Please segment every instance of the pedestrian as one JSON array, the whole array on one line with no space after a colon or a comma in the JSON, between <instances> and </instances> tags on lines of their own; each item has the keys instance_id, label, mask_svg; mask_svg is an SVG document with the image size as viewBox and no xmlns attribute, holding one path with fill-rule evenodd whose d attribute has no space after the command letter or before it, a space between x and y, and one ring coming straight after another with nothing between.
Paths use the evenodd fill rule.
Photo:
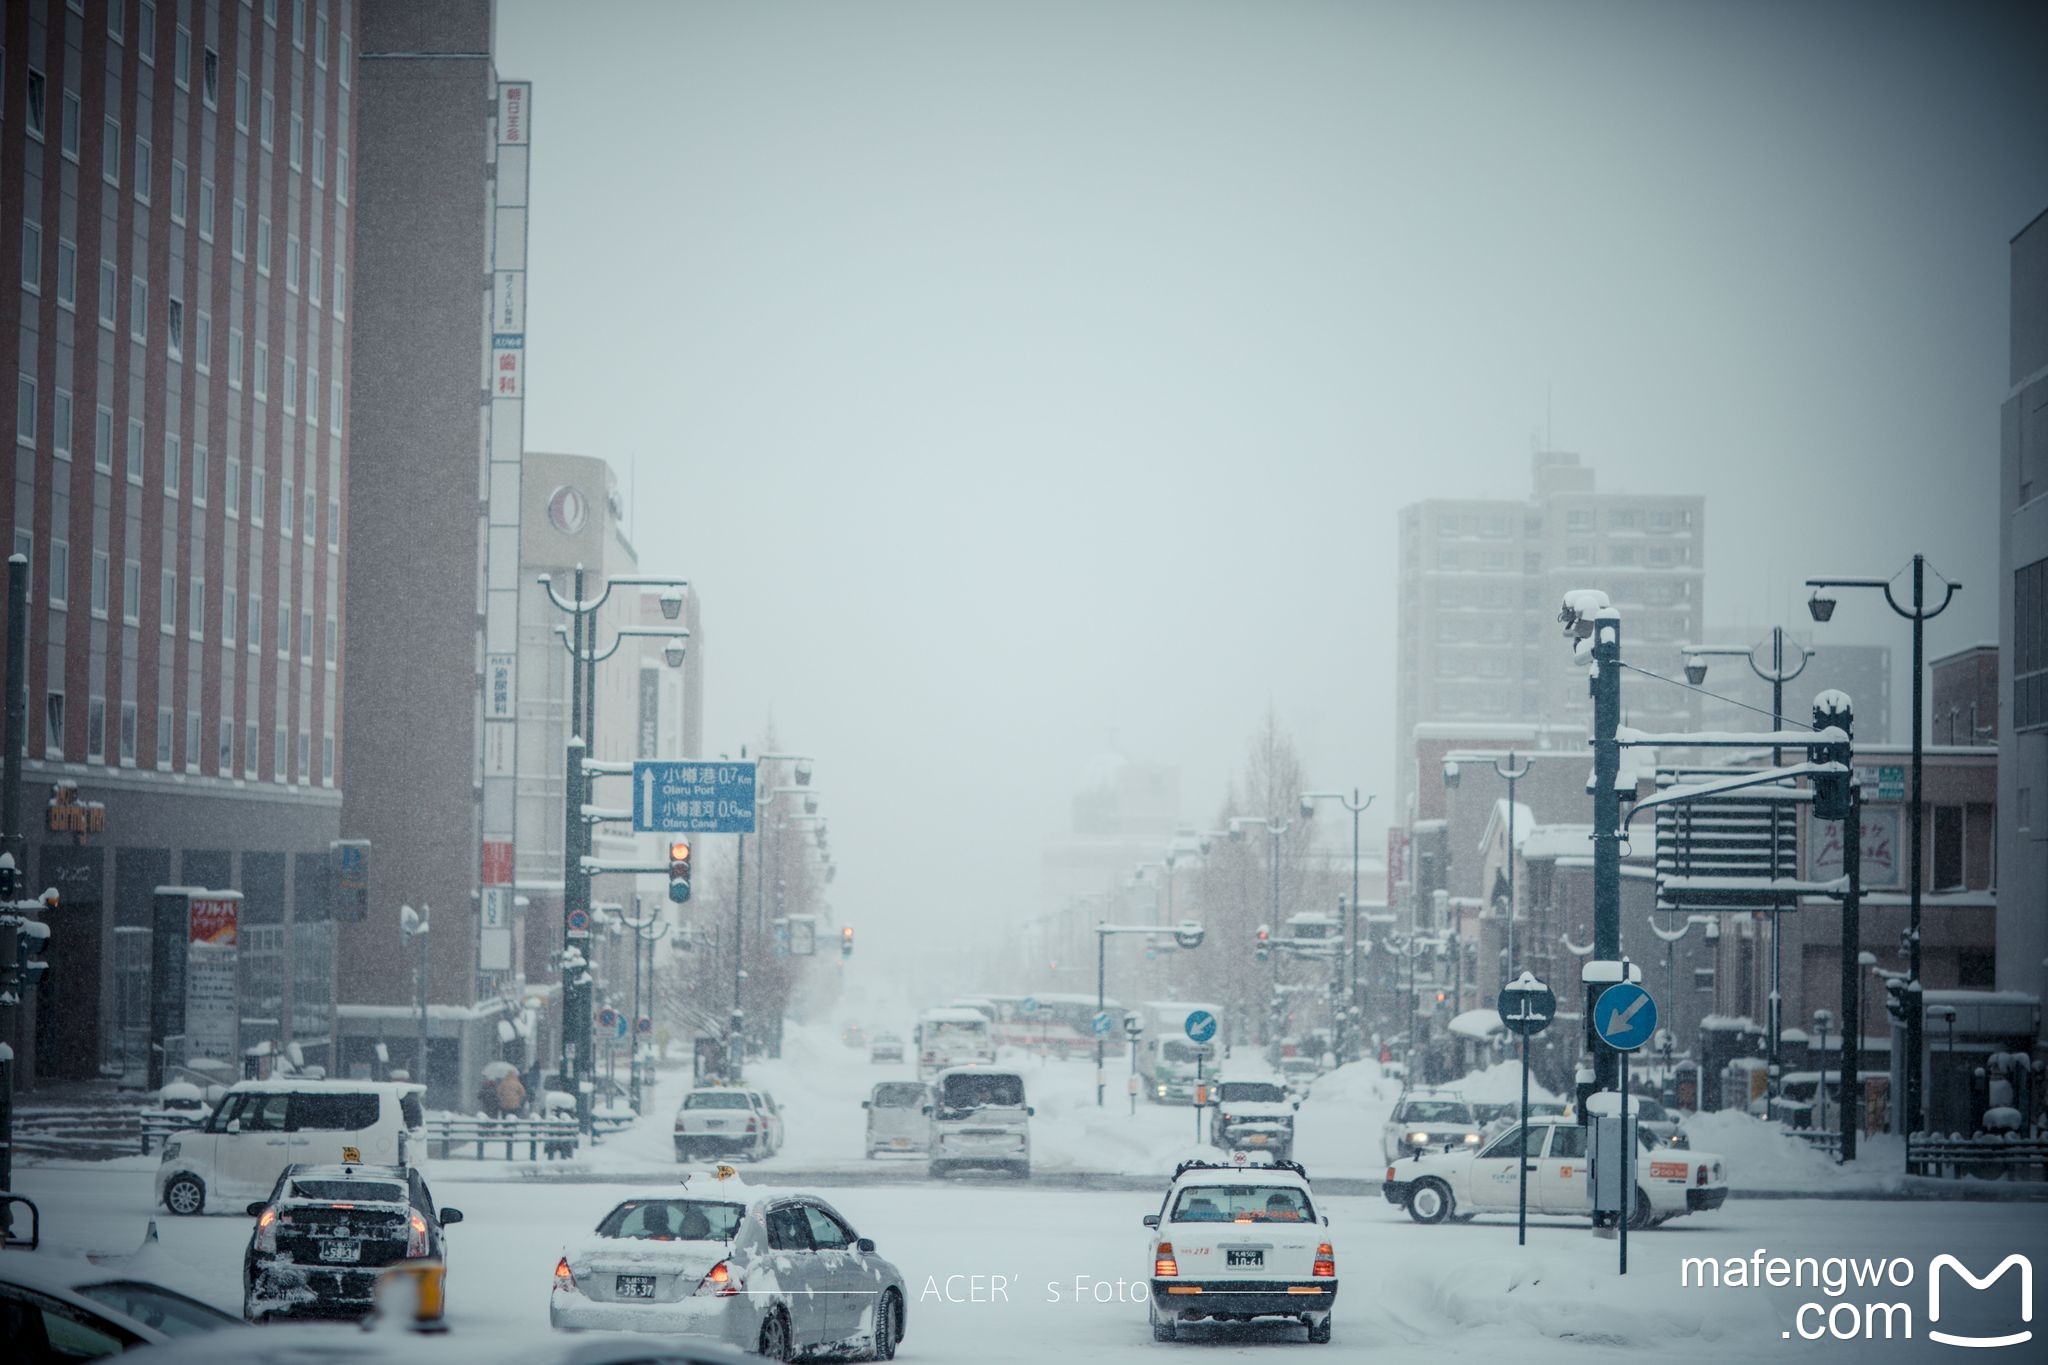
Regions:
<instances>
[{"instance_id":1,"label":"pedestrian","mask_svg":"<svg viewBox=\"0 0 2048 1365\"><path fill-rule=\"evenodd\" d=\"M499 1109L506 1116L515 1116L524 1106L526 1099L526 1091L516 1070L509 1069L496 1085L496 1098Z\"/></svg>"},{"instance_id":2,"label":"pedestrian","mask_svg":"<svg viewBox=\"0 0 2048 1365\"><path fill-rule=\"evenodd\" d=\"M495 1118L500 1115L500 1104L498 1087L486 1076L480 1083L476 1097L479 1110L484 1117Z\"/></svg>"}]
</instances>

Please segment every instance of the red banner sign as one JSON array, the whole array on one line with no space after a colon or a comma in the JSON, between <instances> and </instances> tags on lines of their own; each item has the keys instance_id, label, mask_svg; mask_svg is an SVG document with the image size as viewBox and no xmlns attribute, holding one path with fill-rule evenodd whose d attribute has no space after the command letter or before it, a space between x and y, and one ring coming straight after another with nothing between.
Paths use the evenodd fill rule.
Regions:
<instances>
[{"instance_id":1,"label":"red banner sign","mask_svg":"<svg viewBox=\"0 0 2048 1365\"><path fill-rule=\"evenodd\" d=\"M237 944L239 901L234 899L206 899L195 897L190 900L188 910L188 938L191 943L234 948Z\"/></svg>"}]
</instances>

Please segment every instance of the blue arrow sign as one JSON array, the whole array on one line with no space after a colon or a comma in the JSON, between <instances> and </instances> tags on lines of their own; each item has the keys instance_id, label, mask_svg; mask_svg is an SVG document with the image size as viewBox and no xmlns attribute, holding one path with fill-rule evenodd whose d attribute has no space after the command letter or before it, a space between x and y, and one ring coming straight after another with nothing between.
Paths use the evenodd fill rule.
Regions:
<instances>
[{"instance_id":1,"label":"blue arrow sign","mask_svg":"<svg viewBox=\"0 0 2048 1365\"><path fill-rule=\"evenodd\" d=\"M635 761L633 775L633 820L635 831L674 833L754 833L756 766L750 762L649 761Z\"/></svg>"},{"instance_id":2,"label":"blue arrow sign","mask_svg":"<svg viewBox=\"0 0 2048 1365\"><path fill-rule=\"evenodd\" d=\"M1217 1019L1213 1014L1205 1010L1195 1010L1188 1015L1184 1024L1184 1030L1189 1039L1198 1044L1206 1044L1215 1036L1217 1029Z\"/></svg>"},{"instance_id":3,"label":"blue arrow sign","mask_svg":"<svg viewBox=\"0 0 2048 1365\"><path fill-rule=\"evenodd\" d=\"M1027 1016L1038 1014L1041 1005L1035 997L1027 996L1020 1002L1020 1011Z\"/></svg>"},{"instance_id":4,"label":"blue arrow sign","mask_svg":"<svg viewBox=\"0 0 2048 1365\"><path fill-rule=\"evenodd\" d=\"M1101 1011L1093 1015L1091 1021L1092 1032L1098 1035L1106 1035L1111 1032L1115 1022L1110 1013L1106 1011Z\"/></svg>"},{"instance_id":5,"label":"blue arrow sign","mask_svg":"<svg viewBox=\"0 0 2048 1365\"><path fill-rule=\"evenodd\" d=\"M1622 982L1607 987L1599 996L1594 1007L1593 1020L1596 1032L1602 1041L1619 1051L1635 1051L1649 1041L1657 1028L1658 1012L1653 999L1641 985L1631 982Z\"/></svg>"}]
</instances>

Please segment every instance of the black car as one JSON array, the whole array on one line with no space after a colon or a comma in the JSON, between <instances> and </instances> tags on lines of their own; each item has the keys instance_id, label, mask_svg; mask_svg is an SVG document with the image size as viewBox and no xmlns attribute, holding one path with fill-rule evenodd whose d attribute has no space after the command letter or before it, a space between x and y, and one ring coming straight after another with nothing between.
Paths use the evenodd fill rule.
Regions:
<instances>
[{"instance_id":1,"label":"black car","mask_svg":"<svg viewBox=\"0 0 2048 1365\"><path fill-rule=\"evenodd\" d=\"M359 1318L370 1312L379 1271L408 1259L445 1259L444 1228L462 1220L459 1209L437 1208L417 1169L385 1165L295 1164L283 1170L269 1198L247 1207L257 1222L244 1258L245 1316L253 1322L292 1316Z\"/></svg>"}]
</instances>

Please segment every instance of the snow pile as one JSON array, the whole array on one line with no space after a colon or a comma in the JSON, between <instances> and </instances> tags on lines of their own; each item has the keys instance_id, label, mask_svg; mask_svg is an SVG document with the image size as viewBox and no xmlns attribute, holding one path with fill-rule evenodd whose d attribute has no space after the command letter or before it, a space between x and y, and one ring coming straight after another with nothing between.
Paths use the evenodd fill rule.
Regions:
<instances>
[{"instance_id":1,"label":"snow pile","mask_svg":"<svg viewBox=\"0 0 2048 1365\"><path fill-rule=\"evenodd\" d=\"M1519 1103L1521 1094L1522 1068L1519 1060L1507 1060L1468 1074L1450 1086L1470 1103L1491 1104ZM1557 1102L1562 1098L1549 1091L1532 1074L1529 1092L1531 1101Z\"/></svg>"},{"instance_id":2,"label":"snow pile","mask_svg":"<svg viewBox=\"0 0 2048 1365\"><path fill-rule=\"evenodd\" d=\"M1830 1154L1790 1134L1778 1124L1734 1110L1689 1115L1681 1126L1693 1150L1723 1157L1731 1190L1790 1191L1854 1191L1876 1192L1899 1189L1903 1184L1903 1156L1896 1138L1864 1138L1857 1162L1843 1166Z\"/></svg>"}]
</instances>

